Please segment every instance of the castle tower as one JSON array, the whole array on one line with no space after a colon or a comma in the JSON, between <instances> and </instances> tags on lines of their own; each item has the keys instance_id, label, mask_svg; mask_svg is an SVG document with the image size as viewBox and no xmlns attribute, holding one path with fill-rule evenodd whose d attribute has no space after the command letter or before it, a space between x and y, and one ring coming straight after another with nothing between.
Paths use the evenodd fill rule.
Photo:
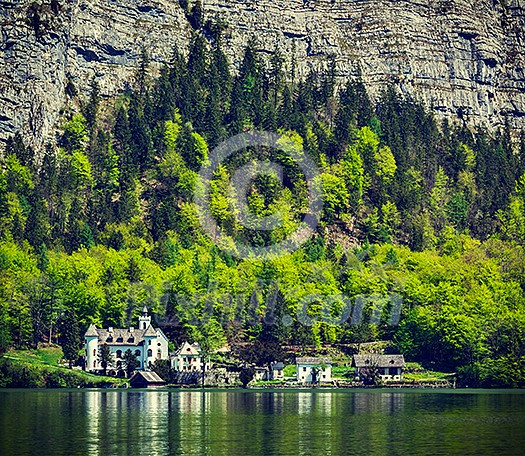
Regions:
<instances>
[{"instance_id":1,"label":"castle tower","mask_svg":"<svg viewBox=\"0 0 525 456\"><path fill-rule=\"evenodd\" d=\"M95 325L91 324L85 334L85 339L86 361L85 370L90 371L95 370L100 368L98 361L98 341L99 339L97 329Z\"/></svg>"},{"instance_id":2,"label":"castle tower","mask_svg":"<svg viewBox=\"0 0 525 456\"><path fill-rule=\"evenodd\" d=\"M149 325L150 327L151 322L151 318L148 314L148 310L146 306L144 306L142 312L142 314L139 319L139 329L144 330L148 328Z\"/></svg>"}]
</instances>

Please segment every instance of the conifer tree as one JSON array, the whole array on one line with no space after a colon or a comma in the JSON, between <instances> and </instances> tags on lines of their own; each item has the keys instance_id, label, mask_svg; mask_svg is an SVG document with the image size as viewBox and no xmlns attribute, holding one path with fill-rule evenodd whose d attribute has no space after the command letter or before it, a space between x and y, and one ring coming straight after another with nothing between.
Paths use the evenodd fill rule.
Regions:
<instances>
[{"instance_id":1,"label":"conifer tree","mask_svg":"<svg viewBox=\"0 0 525 456\"><path fill-rule=\"evenodd\" d=\"M67 309L62 316L60 324L60 343L64 354L64 358L69 362L69 367L72 368L72 363L78 359L80 351L83 345L77 316L74 309Z\"/></svg>"},{"instance_id":2,"label":"conifer tree","mask_svg":"<svg viewBox=\"0 0 525 456\"><path fill-rule=\"evenodd\" d=\"M26 223L25 232L25 237L34 247L38 247L49 242L49 216L46 201L36 192L31 195L30 199L31 211Z\"/></svg>"},{"instance_id":3,"label":"conifer tree","mask_svg":"<svg viewBox=\"0 0 525 456\"><path fill-rule=\"evenodd\" d=\"M94 76L91 82L91 91L89 100L87 104L84 109L84 115L89 131L93 134L97 122L99 105L100 101L100 87Z\"/></svg>"}]
</instances>

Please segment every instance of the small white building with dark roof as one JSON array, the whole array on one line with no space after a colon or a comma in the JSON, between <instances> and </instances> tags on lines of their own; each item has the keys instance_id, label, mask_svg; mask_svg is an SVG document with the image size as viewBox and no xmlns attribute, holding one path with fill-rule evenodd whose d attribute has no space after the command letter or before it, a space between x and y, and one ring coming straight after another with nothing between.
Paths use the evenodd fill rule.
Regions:
<instances>
[{"instance_id":1,"label":"small white building with dark roof","mask_svg":"<svg viewBox=\"0 0 525 456\"><path fill-rule=\"evenodd\" d=\"M332 360L328 357L298 357L296 360L296 370L297 380L299 383L312 384L329 382L332 380L331 373Z\"/></svg>"},{"instance_id":2,"label":"small white building with dark roof","mask_svg":"<svg viewBox=\"0 0 525 456\"><path fill-rule=\"evenodd\" d=\"M168 339L159 328L154 328L151 324L151 318L148 313L148 309L144 307L140 317L138 328L116 328L98 329L95 325L91 324L85 334L85 353L86 357L85 370L93 372L101 371L102 367L99 357L100 346L107 344L113 356L114 366L108 366L108 372L113 371L116 375L123 374L126 368L123 359L124 354L129 348L135 355L139 363L137 370L148 370L150 364L154 363L156 359L169 359L168 348Z\"/></svg>"},{"instance_id":3,"label":"small white building with dark roof","mask_svg":"<svg viewBox=\"0 0 525 456\"><path fill-rule=\"evenodd\" d=\"M284 378L284 370L285 366L283 362L274 362L270 364L270 379L273 380L283 380Z\"/></svg>"},{"instance_id":4,"label":"small white building with dark roof","mask_svg":"<svg viewBox=\"0 0 525 456\"><path fill-rule=\"evenodd\" d=\"M375 354L367 354L363 355L353 355L352 366L356 367L356 374L362 379L369 376L373 373L375 373L384 381L397 381L402 380L403 370L406 366L404 356L400 354L387 355Z\"/></svg>"}]
</instances>

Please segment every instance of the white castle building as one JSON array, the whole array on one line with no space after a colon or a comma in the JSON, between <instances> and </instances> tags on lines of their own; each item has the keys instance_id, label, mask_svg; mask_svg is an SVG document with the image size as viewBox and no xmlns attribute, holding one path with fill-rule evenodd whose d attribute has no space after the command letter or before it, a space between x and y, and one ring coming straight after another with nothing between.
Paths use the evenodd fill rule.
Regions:
<instances>
[{"instance_id":1,"label":"white castle building","mask_svg":"<svg viewBox=\"0 0 525 456\"><path fill-rule=\"evenodd\" d=\"M135 355L140 364L137 370L149 370L149 365L154 363L156 359L169 360L168 347L168 339L161 330L151 325L151 318L148 314L148 310L145 306L139 319L139 328L132 327L123 329L112 328L104 329L98 329L92 323L85 334L85 349L86 359L85 370L95 372L102 370L99 354L100 346L104 344L108 345L114 358L114 365L107 368L108 372L114 370L116 375L123 374L126 366L123 361L123 355L129 348Z\"/></svg>"}]
</instances>

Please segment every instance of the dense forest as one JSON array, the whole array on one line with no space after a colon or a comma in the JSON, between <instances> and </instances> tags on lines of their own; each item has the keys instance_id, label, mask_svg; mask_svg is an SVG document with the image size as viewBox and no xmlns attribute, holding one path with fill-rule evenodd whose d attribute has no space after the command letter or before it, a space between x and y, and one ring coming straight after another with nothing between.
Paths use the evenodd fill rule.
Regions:
<instances>
[{"instance_id":1,"label":"dense forest","mask_svg":"<svg viewBox=\"0 0 525 456\"><path fill-rule=\"evenodd\" d=\"M387 340L408 359L440 371L457 372L461 381L471 386L525 386L525 135L518 139L506 128L490 133L436 120L427 108L390 87L372 104L359 77L337 84L334 59L299 78L295 62L279 52L261 57L254 40L247 44L240 68L234 74L221 49L221 24L207 24L204 34L196 31L186 52L175 51L171 62L158 70L151 67L146 51L131 84L117 99L102 99L95 79L89 93L80 93L72 80L67 85L68 100L57 140L37 156L17 134L9 140L1 161L0 198L0 349L31 347L46 341L67 341L82 334L91 322L100 327L134 325L144 304L152 310L155 322L176 344L185 339L205 341L213 348L227 342L233 347L257 341L258 358L277 357L281 345L317 346ZM303 148L320 169L315 184L323 194L323 207L315 234L295 252L269 259L239 259L234 252L216 245L202 230L193 198L198 172L218 143L238 133L251 130L278 131L287 142ZM280 242L299 226L307 205L307 187L303 173L282 151L261 147L242 150L217 168L210 186L212 215L233 242L259 246ZM264 173L252 179L246 198L254 218L280 213L282 224L269 231L250 229L237 221L229 187L234 171L256 159L279 163L286 172L283 180ZM401 305L399 322L392 318L393 295Z\"/></svg>"}]
</instances>

